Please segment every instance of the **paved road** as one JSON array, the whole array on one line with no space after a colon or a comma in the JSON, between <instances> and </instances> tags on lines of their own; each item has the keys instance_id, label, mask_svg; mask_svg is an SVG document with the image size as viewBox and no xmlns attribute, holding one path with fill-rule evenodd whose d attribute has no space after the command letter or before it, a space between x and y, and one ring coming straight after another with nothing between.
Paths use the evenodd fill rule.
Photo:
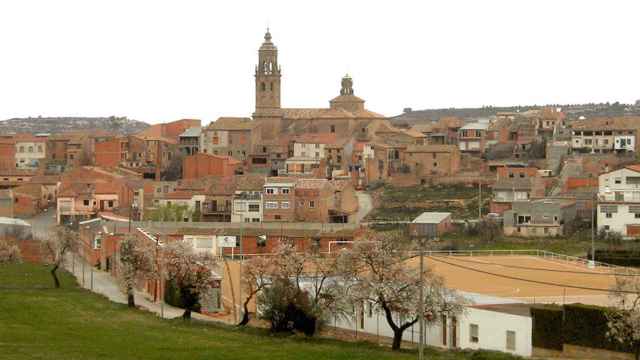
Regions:
<instances>
[{"instance_id":1,"label":"paved road","mask_svg":"<svg viewBox=\"0 0 640 360\"><path fill-rule=\"evenodd\" d=\"M356 194L359 204L358 210L355 216L355 223L361 223L366 216L373 208L373 204L372 200L371 195L363 191L357 191Z\"/></svg>"},{"instance_id":2,"label":"paved road","mask_svg":"<svg viewBox=\"0 0 640 360\"><path fill-rule=\"evenodd\" d=\"M31 218L24 220L32 225L32 231L35 235L35 233L45 234L50 231L52 226L56 224L56 207L48 208L48 211L39 214Z\"/></svg>"},{"instance_id":3,"label":"paved road","mask_svg":"<svg viewBox=\"0 0 640 360\"><path fill-rule=\"evenodd\" d=\"M99 294L106 296L110 300L117 303L127 304L127 300L117 281L108 273L96 269L83 262L80 257L69 254L65 262L65 268L75 276L80 286ZM151 312L168 319L181 317L183 313L183 309L178 308L165 304L159 302L155 302L142 292L135 291L135 301L137 306ZM193 312L192 317L198 320L220 322L224 322L222 319L214 318Z\"/></svg>"}]
</instances>

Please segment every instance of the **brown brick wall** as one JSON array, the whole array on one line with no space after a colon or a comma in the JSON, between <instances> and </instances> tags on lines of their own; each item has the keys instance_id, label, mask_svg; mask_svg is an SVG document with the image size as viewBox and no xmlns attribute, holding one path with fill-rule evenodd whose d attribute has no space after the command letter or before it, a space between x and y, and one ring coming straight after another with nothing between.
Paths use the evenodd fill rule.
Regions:
<instances>
[{"instance_id":1,"label":"brown brick wall","mask_svg":"<svg viewBox=\"0 0 640 360\"><path fill-rule=\"evenodd\" d=\"M226 157L200 153L198 154L185 157L183 161L183 179L190 179L208 176L232 176L234 173L237 165L227 157Z\"/></svg>"}]
</instances>

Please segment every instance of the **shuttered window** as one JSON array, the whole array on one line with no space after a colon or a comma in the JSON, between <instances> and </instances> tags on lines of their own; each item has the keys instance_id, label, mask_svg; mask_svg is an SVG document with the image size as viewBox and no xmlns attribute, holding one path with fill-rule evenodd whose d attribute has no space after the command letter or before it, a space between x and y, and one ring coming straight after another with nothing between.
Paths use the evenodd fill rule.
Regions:
<instances>
[{"instance_id":1,"label":"shuttered window","mask_svg":"<svg viewBox=\"0 0 640 360\"><path fill-rule=\"evenodd\" d=\"M506 331L506 349L511 351L515 351L516 349L516 335L515 331Z\"/></svg>"},{"instance_id":2,"label":"shuttered window","mask_svg":"<svg viewBox=\"0 0 640 360\"><path fill-rule=\"evenodd\" d=\"M616 205L601 205L601 213L617 213L618 211L618 206Z\"/></svg>"}]
</instances>

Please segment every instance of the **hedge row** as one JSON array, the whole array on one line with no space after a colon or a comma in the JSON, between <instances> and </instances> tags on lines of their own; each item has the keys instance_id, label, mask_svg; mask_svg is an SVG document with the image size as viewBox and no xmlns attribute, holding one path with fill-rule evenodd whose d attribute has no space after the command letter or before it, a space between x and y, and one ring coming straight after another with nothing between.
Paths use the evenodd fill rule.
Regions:
<instances>
[{"instance_id":1,"label":"hedge row","mask_svg":"<svg viewBox=\"0 0 640 360\"><path fill-rule=\"evenodd\" d=\"M616 342L607 336L608 329L607 308L577 304L560 306L535 307L531 309L533 324L532 342L534 347L538 347L557 350L562 350L563 344L567 344L621 352L634 352L630 346Z\"/></svg>"},{"instance_id":2,"label":"hedge row","mask_svg":"<svg viewBox=\"0 0 640 360\"><path fill-rule=\"evenodd\" d=\"M546 348L547 349L562 350L564 341L562 336L563 320L563 312L562 307L556 306L547 306L541 307L531 308L531 314L533 322L533 330L532 343L534 347Z\"/></svg>"},{"instance_id":3,"label":"hedge row","mask_svg":"<svg viewBox=\"0 0 640 360\"><path fill-rule=\"evenodd\" d=\"M622 266L640 267L640 253L636 250L596 250L595 255L595 259L600 262L603 262L615 265ZM589 253L589 259L591 256Z\"/></svg>"},{"instance_id":4,"label":"hedge row","mask_svg":"<svg viewBox=\"0 0 640 360\"><path fill-rule=\"evenodd\" d=\"M622 352L632 352L631 347L612 340L607 334L608 330L607 309L602 307L584 305L580 304L564 305L564 317L563 330L564 342L568 344L596 348Z\"/></svg>"},{"instance_id":5,"label":"hedge row","mask_svg":"<svg viewBox=\"0 0 640 360\"><path fill-rule=\"evenodd\" d=\"M164 301L169 305L180 308L184 308L184 305L180 295L180 290L176 285L174 281L168 280L165 283ZM200 312L200 304L196 304L194 309L196 312Z\"/></svg>"}]
</instances>

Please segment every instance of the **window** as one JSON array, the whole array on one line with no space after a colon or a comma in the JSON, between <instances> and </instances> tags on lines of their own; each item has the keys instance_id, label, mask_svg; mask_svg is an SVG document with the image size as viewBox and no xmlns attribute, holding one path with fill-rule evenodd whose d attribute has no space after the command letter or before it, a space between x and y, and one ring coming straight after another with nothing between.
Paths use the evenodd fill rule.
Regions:
<instances>
[{"instance_id":1,"label":"window","mask_svg":"<svg viewBox=\"0 0 640 360\"><path fill-rule=\"evenodd\" d=\"M249 204L249 212L259 212L260 210L260 205L258 204Z\"/></svg>"},{"instance_id":2,"label":"window","mask_svg":"<svg viewBox=\"0 0 640 360\"><path fill-rule=\"evenodd\" d=\"M101 249L101 245L102 239L100 237L96 237L94 240L93 245L93 249L95 249L96 250Z\"/></svg>"},{"instance_id":3,"label":"window","mask_svg":"<svg viewBox=\"0 0 640 360\"><path fill-rule=\"evenodd\" d=\"M43 149L42 145L38 145L37 147L37 151L41 153L43 152Z\"/></svg>"},{"instance_id":4,"label":"window","mask_svg":"<svg viewBox=\"0 0 640 360\"><path fill-rule=\"evenodd\" d=\"M274 218L276 220L281 220L281 215L275 215Z\"/></svg>"},{"instance_id":5,"label":"window","mask_svg":"<svg viewBox=\"0 0 640 360\"><path fill-rule=\"evenodd\" d=\"M335 125L331 125L330 127L330 131L331 133L335 133Z\"/></svg>"},{"instance_id":6,"label":"window","mask_svg":"<svg viewBox=\"0 0 640 360\"><path fill-rule=\"evenodd\" d=\"M470 324L470 336L469 341L473 343L478 343L479 341L479 326L476 324Z\"/></svg>"},{"instance_id":7,"label":"window","mask_svg":"<svg viewBox=\"0 0 640 360\"><path fill-rule=\"evenodd\" d=\"M278 203L276 202L272 202L270 201L265 203L265 208L268 209L277 209L278 207Z\"/></svg>"},{"instance_id":8,"label":"window","mask_svg":"<svg viewBox=\"0 0 640 360\"><path fill-rule=\"evenodd\" d=\"M108 207L110 207L110 208L114 206L114 204L113 200L109 200L108 203Z\"/></svg>"},{"instance_id":9,"label":"window","mask_svg":"<svg viewBox=\"0 0 640 360\"><path fill-rule=\"evenodd\" d=\"M635 213L634 216L634 218L639 219L640 219L640 213Z\"/></svg>"},{"instance_id":10,"label":"window","mask_svg":"<svg viewBox=\"0 0 640 360\"><path fill-rule=\"evenodd\" d=\"M315 208L315 201L309 201L309 208Z\"/></svg>"},{"instance_id":11,"label":"window","mask_svg":"<svg viewBox=\"0 0 640 360\"><path fill-rule=\"evenodd\" d=\"M438 167L438 163L436 162L434 162L433 165L433 167Z\"/></svg>"},{"instance_id":12,"label":"window","mask_svg":"<svg viewBox=\"0 0 640 360\"><path fill-rule=\"evenodd\" d=\"M605 225L604 228L604 230L608 231L609 229L610 231L610 226L609 225Z\"/></svg>"},{"instance_id":13,"label":"window","mask_svg":"<svg viewBox=\"0 0 640 360\"><path fill-rule=\"evenodd\" d=\"M621 180L623 179L619 178L615 178L615 184L621 184Z\"/></svg>"},{"instance_id":14,"label":"window","mask_svg":"<svg viewBox=\"0 0 640 360\"><path fill-rule=\"evenodd\" d=\"M266 90L266 86L264 82L262 82L261 85L261 91L265 91Z\"/></svg>"},{"instance_id":15,"label":"window","mask_svg":"<svg viewBox=\"0 0 640 360\"><path fill-rule=\"evenodd\" d=\"M525 178L525 174L523 173L521 173L519 174L520 178Z\"/></svg>"},{"instance_id":16,"label":"window","mask_svg":"<svg viewBox=\"0 0 640 360\"><path fill-rule=\"evenodd\" d=\"M228 156L232 156L233 154L233 152L232 151L228 151Z\"/></svg>"},{"instance_id":17,"label":"window","mask_svg":"<svg viewBox=\"0 0 640 360\"><path fill-rule=\"evenodd\" d=\"M288 201L284 201L280 203L280 207L283 209L289 209L289 205L290 205Z\"/></svg>"},{"instance_id":18,"label":"window","mask_svg":"<svg viewBox=\"0 0 640 360\"><path fill-rule=\"evenodd\" d=\"M281 191L282 194L289 194L290 189L288 188L282 188Z\"/></svg>"},{"instance_id":19,"label":"window","mask_svg":"<svg viewBox=\"0 0 640 360\"><path fill-rule=\"evenodd\" d=\"M606 218L612 218L612 213L607 213L605 214Z\"/></svg>"},{"instance_id":20,"label":"window","mask_svg":"<svg viewBox=\"0 0 640 360\"><path fill-rule=\"evenodd\" d=\"M271 195L276 194L277 194L277 193L276 189L272 188L266 188L266 193Z\"/></svg>"},{"instance_id":21,"label":"window","mask_svg":"<svg viewBox=\"0 0 640 360\"><path fill-rule=\"evenodd\" d=\"M19 149L18 153L19 152L22 153L24 152L24 146L20 146Z\"/></svg>"},{"instance_id":22,"label":"window","mask_svg":"<svg viewBox=\"0 0 640 360\"><path fill-rule=\"evenodd\" d=\"M244 218L244 222L247 223L251 222L250 221L250 218Z\"/></svg>"},{"instance_id":23,"label":"window","mask_svg":"<svg viewBox=\"0 0 640 360\"><path fill-rule=\"evenodd\" d=\"M509 330L507 331L506 332L506 349L511 351L515 351L516 349L516 335L515 331L511 331Z\"/></svg>"},{"instance_id":24,"label":"window","mask_svg":"<svg viewBox=\"0 0 640 360\"><path fill-rule=\"evenodd\" d=\"M514 178L515 175L513 173L509 173L508 177L509 175L509 178Z\"/></svg>"},{"instance_id":25,"label":"window","mask_svg":"<svg viewBox=\"0 0 640 360\"><path fill-rule=\"evenodd\" d=\"M84 206L89 206L89 200L84 200L83 202Z\"/></svg>"},{"instance_id":26,"label":"window","mask_svg":"<svg viewBox=\"0 0 640 360\"><path fill-rule=\"evenodd\" d=\"M28 152L31 153L33 152L33 146L29 146L28 148Z\"/></svg>"},{"instance_id":27,"label":"window","mask_svg":"<svg viewBox=\"0 0 640 360\"><path fill-rule=\"evenodd\" d=\"M252 218L252 222L256 223L260 222L260 218Z\"/></svg>"}]
</instances>

